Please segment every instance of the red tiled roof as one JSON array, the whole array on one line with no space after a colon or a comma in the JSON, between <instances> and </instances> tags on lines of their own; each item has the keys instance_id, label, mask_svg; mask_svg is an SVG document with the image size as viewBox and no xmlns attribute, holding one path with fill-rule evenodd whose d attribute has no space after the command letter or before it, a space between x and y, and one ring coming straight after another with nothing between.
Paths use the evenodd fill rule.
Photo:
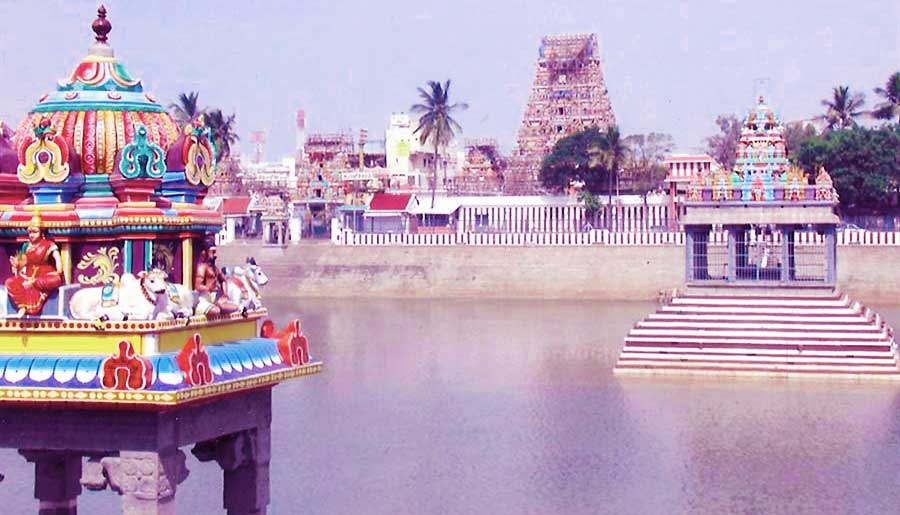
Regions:
<instances>
[{"instance_id":1,"label":"red tiled roof","mask_svg":"<svg viewBox=\"0 0 900 515\"><path fill-rule=\"evenodd\" d=\"M246 215L251 201L250 197L229 197L223 199L220 209L223 215Z\"/></svg>"},{"instance_id":2,"label":"red tiled roof","mask_svg":"<svg viewBox=\"0 0 900 515\"><path fill-rule=\"evenodd\" d=\"M402 211L406 210L412 197L412 194L398 194L376 193L375 192L369 205L369 211Z\"/></svg>"}]
</instances>

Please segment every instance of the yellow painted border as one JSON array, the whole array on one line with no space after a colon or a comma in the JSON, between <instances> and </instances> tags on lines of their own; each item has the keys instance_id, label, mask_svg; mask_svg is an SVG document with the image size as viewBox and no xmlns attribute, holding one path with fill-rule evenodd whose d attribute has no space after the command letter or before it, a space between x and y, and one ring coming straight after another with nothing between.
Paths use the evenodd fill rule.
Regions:
<instances>
[{"instance_id":1,"label":"yellow painted border","mask_svg":"<svg viewBox=\"0 0 900 515\"><path fill-rule=\"evenodd\" d=\"M189 289L193 289L193 242L192 238L184 238L182 241L182 254L181 258L182 266L182 284Z\"/></svg>"}]
</instances>

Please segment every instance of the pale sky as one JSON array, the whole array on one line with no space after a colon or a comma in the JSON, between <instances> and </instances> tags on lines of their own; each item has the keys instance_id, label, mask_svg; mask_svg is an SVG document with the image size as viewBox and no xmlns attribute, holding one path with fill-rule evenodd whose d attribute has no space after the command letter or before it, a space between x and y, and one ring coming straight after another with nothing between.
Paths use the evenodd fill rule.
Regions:
<instances>
[{"instance_id":1,"label":"pale sky","mask_svg":"<svg viewBox=\"0 0 900 515\"><path fill-rule=\"evenodd\" d=\"M371 137L382 137L390 113L407 110L416 100L416 88L429 80L452 79L451 99L469 103L470 109L458 116L466 137L496 137L506 151L512 148L532 83L540 38L548 34L591 32L598 34L607 86L622 134L665 132L673 135L680 150L698 150L704 137L715 131L714 118L721 113L742 113L753 104L756 79L768 79L771 104L788 121L820 114L820 100L829 96L832 87L843 83L866 94L868 108L876 102L872 88L883 85L890 74L900 69L900 1L657 1L598 0L525 2L478 0L432 2L405 0L359 1L326 0L272 1L114 1L105 1L113 27L109 41L132 75L144 80L145 89L168 105L182 91L199 90L201 104L237 112L242 151L249 151L247 132L262 129L268 133L267 159L291 155L295 144L294 119L296 108L305 108L309 133L368 129ZM15 127L40 96L76 65L94 39L90 28L98 1L21 1L0 0L0 119Z\"/></svg>"}]
</instances>

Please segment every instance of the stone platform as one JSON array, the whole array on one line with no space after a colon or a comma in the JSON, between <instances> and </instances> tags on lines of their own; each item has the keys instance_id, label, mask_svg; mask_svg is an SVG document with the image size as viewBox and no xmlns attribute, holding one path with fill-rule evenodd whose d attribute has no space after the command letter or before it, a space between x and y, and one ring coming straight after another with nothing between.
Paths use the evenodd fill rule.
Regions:
<instances>
[{"instance_id":1,"label":"stone platform","mask_svg":"<svg viewBox=\"0 0 900 515\"><path fill-rule=\"evenodd\" d=\"M813 377L839 377L851 379L878 379L900 380L897 349L892 330L876 313L834 290L790 290L728 293L721 291L713 293L689 289L686 293L677 294L658 310L636 324L629 333L615 369L616 374L685 374L749 376Z\"/></svg>"},{"instance_id":2,"label":"stone platform","mask_svg":"<svg viewBox=\"0 0 900 515\"><path fill-rule=\"evenodd\" d=\"M176 407L163 411L126 411L119 409L85 409L51 408L38 410L26 407L0 405L0 447L17 449L24 458L35 465L35 495L38 513L42 515L75 515L82 487L92 490L110 489L121 495L122 513L126 515L174 515L176 488L188 475L183 448L188 447L201 462L216 462L222 470L224 483L222 506L209 506L202 513L223 513L230 515L265 515L269 501L269 467L271 455L271 386L205 402ZM21 513L28 508L19 506L15 513Z\"/></svg>"}]
</instances>

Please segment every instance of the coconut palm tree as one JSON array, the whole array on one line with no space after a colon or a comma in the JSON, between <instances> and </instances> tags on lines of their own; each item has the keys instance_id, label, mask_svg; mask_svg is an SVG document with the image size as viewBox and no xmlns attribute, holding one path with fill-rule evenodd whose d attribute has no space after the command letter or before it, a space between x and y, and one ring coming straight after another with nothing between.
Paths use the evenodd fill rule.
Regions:
<instances>
[{"instance_id":1,"label":"coconut palm tree","mask_svg":"<svg viewBox=\"0 0 900 515\"><path fill-rule=\"evenodd\" d=\"M890 120L897 116L900 123L900 72L895 72L888 78L885 88L878 87L873 91L884 98L884 102L877 105L873 113L876 118Z\"/></svg>"},{"instance_id":2,"label":"coconut palm tree","mask_svg":"<svg viewBox=\"0 0 900 515\"><path fill-rule=\"evenodd\" d=\"M210 130L212 138L216 148L217 153L216 157L218 162L224 162L230 155L232 146L240 139L234 130L236 114L225 116L220 109L215 109L208 112L205 116L205 121Z\"/></svg>"},{"instance_id":3,"label":"coconut palm tree","mask_svg":"<svg viewBox=\"0 0 900 515\"><path fill-rule=\"evenodd\" d=\"M170 108L175 119L179 126L183 126L192 122L200 115L203 114L203 109L199 108L198 100L199 92L193 92L186 93L181 93L178 98L178 102L170 104Z\"/></svg>"},{"instance_id":4,"label":"coconut palm tree","mask_svg":"<svg viewBox=\"0 0 900 515\"><path fill-rule=\"evenodd\" d=\"M455 136L456 132L462 132L462 128L451 115L455 111L463 110L468 108L467 103L449 103L449 96L450 80L448 78L443 85L439 82L429 80L427 84L428 89L418 88L421 103L415 104L409 109L413 113L420 114L419 123L413 134L419 134L420 143L424 145L430 140L434 150L434 154L431 187L431 207L434 207L437 178L437 170L440 150L448 144Z\"/></svg>"},{"instance_id":5,"label":"coconut palm tree","mask_svg":"<svg viewBox=\"0 0 900 515\"><path fill-rule=\"evenodd\" d=\"M826 122L827 130L844 129L856 126L855 118L863 113L861 109L864 103L864 96L860 93L851 94L848 86L838 86L833 89L833 94L832 99L821 100L821 104L827 108L824 118Z\"/></svg>"},{"instance_id":6,"label":"coconut palm tree","mask_svg":"<svg viewBox=\"0 0 900 515\"><path fill-rule=\"evenodd\" d=\"M608 127L602 134L603 138L601 142L590 149L591 158L590 167L601 166L606 169L607 177L608 202L607 208L611 214L612 203L613 179L618 177L620 167L626 156L627 148L622 140L620 132L617 126L613 125ZM608 223L611 223L612 217L607 216Z\"/></svg>"}]
</instances>

